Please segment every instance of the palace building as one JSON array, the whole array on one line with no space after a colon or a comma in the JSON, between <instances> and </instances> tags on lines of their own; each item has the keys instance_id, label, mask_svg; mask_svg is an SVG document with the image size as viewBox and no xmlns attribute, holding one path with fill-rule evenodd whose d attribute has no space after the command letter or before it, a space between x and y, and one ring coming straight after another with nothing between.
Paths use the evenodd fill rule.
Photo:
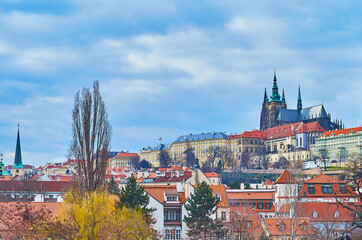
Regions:
<instances>
[{"instance_id":1,"label":"palace building","mask_svg":"<svg viewBox=\"0 0 362 240\"><path fill-rule=\"evenodd\" d=\"M302 102L300 86L298 90L297 109L288 109L284 92L284 88L282 91L282 96L280 96L278 88L276 73L274 68L274 77L273 81L272 94L268 98L266 87L265 89L264 96L261 113L260 122L260 130L265 131L269 128L277 126L299 122L308 123L317 121L324 129L329 130L342 129L342 121L340 120L331 121L331 114L326 112L323 104L318 105L306 108L302 108Z\"/></svg>"}]
</instances>

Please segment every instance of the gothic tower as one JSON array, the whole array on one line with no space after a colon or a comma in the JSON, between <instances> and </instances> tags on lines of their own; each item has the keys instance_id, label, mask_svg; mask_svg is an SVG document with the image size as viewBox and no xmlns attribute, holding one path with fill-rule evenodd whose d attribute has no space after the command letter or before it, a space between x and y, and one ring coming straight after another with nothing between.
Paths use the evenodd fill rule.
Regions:
<instances>
[{"instance_id":1,"label":"gothic tower","mask_svg":"<svg viewBox=\"0 0 362 240\"><path fill-rule=\"evenodd\" d=\"M22 162L21 152L20 139L20 135L19 126L18 124L18 129L16 145L16 149L15 153L14 164L11 169L11 172L13 176L22 176L24 173L24 168Z\"/></svg>"},{"instance_id":2,"label":"gothic tower","mask_svg":"<svg viewBox=\"0 0 362 240\"><path fill-rule=\"evenodd\" d=\"M274 68L274 75L272 91L270 98L267 97L267 93L265 88L264 98L262 106L260 121L260 130L264 131L268 128L270 128L278 125L276 119L280 109L286 109L287 107L285 98L284 89L283 88L282 97L280 95L278 91L278 87L277 83L276 72Z\"/></svg>"}]
</instances>

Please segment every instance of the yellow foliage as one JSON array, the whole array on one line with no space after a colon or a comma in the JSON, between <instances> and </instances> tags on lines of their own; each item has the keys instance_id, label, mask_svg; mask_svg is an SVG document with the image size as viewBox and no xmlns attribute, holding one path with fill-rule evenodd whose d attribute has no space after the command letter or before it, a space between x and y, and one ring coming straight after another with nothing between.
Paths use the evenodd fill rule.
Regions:
<instances>
[{"instance_id":1,"label":"yellow foliage","mask_svg":"<svg viewBox=\"0 0 362 240\"><path fill-rule=\"evenodd\" d=\"M141 210L134 210L126 208L125 207L120 210L115 207L115 203L106 190L99 190L91 192L87 192L77 189L71 189L65 196L61 214L57 219L58 222L62 222L67 226L74 230L74 239L147 239L152 235L152 231L144 219Z\"/></svg>"}]
</instances>

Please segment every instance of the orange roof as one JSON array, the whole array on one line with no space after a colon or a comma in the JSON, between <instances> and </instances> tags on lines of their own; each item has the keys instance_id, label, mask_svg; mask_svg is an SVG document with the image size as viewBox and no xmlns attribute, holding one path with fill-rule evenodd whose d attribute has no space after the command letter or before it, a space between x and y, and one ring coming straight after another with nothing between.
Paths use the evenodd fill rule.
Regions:
<instances>
[{"instance_id":1,"label":"orange roof","mask_svg":"<svg viewBox=\"0 0 362 240\"><path fill-rule=\"evenodd\" d=\"M296 181L292 174L287 170L284 170L283 172L276 181L275 184L282 184L295 183Z\"/></svg>"},{"instance_id":2,"label":"orange roof","mask_svg":"<svg viewBox=\"0 0 362 240\"><path fill-rule=\"evenodd\" d=\"M208 173L204 173L205 176L209 178L212 177L217 177L221 178L221 177L218 173L214 172L210 172Z\"/></svg>"},{"instance_id":3,"label":"orange roof","mask_svg":"<svg viewBox=\"0 0 362 240\"><path fill-rule=\"evenodd\" d=\"M229 207L229 203L228 198L225 187L224 185L209 185L209 186L212 190L214 194L219 195L221 195L221 200L218 204L218 207Z\"/></svg>"},{"instance_id":4,"label":"orange roof","mask_svg":"<svg viewBox=\"0 0 362 240\"><path fill-rule=\"evenodd\" d=\"M332 177L324 174L321 174L317 176L306 181L304 182L307 183L311 184L318 183L324 183L328 184L333 183L347 183L344 181L340 180L337 178Z\"/></svg>"},{"instance_id":5,"label":"orange roof","mask_svg":"<svg viewBox=\"0 0 362 240\"><path fill-rule=\"evenodd\" d=\"M264 183L264 185L274 185L274 184L271 180L267 179Z\"/></svg>"},{"instance_id":6,"label":"orange roof","mask_svg":"<svg viewBox=\"0 0 362 240\"><path fill-rule=\"evenodd\" d=\"M245 233L245 231L249 232L250 236L252 236L256 239L259 239L264 231L262 225L260 221L262 221L261 218L257 212L251 208L247 207L230 207L230 219L231 225L230 223L231 230L234 234ZM246 224L248 222L252 223L249 229Z\"/></svg>"},{"instance_id":7,"label":"orange roof","mask_svg":"<svg viewBox=\"0 0 362 240\"><path fill-rule=\"evenodd\" d=\"M349 134L353 131L355 133L359 132L357 131L362 131L362 127L354 127L356 128L340 129L341 130L328 131L323 133L322 136L326 136L328 137L332 135L333 134L335 134L337 136L341 134Z\"/></svg>"},{"instance_id":8,"label":"orange roof","mask_svg":"<svg viewBox=\"0 0 362 240\"><path fill-rule=\"evenodd\" d=\"M354 216L353 212L341 206L337 203L323 202L298 202L295 208L297 212L296 215L301 217L305 217L309 218L313 222L352 222ZM285 204L280 208L279 212L285 212L289 214L290 204ZM354 208L353 203L351 203L349 207ZM338 212L338 216L334 216L336 212ZM314 216L313 213L317 213Z\"/></svg>"},{"instance_id":9,"label":"orange roof","mask_svg":"<svg viewBox=\"0 0 362 240\"><path fill-rule=\"evenodd\" d=\"M292 232L292 228L291 230L292 224L292 219L288 218L265 218L264 220L266 224L268 231L271 236L290 236ZM312 233L312 229L308 218L299 218L297 222L294 221L294 227L297 223L297 227L296 235L299 236L308 235ZM307 231L303 231L300 226L302 225L300 224L306 224L308 225L308 229ZM286 226L285 227L285 231L284 231L278 227L282 225Z\"/></svg>"},{"instance_id":10,"label":"orange roof","mask_svg":"<svg viewBox=\"0 0 362 240\"><path fill-rule=\"evenodd\" d=\"M227 193L229 200L245 200L243 199L250 200L271 200L275 198L274 196L275 192L273 191L264 191L260 190L256 191L247 191L243 190L245 191L228 191Z\"/></svg>"},{"instance_id":11,"label":"orange roof","mask_svg":"<svg viewBox=\"0 0 362 240\"><path fill-rule=\"evenodd\" d=\"M139 154L135 153L119 152L121 153L119 153L114 157L140 157Z\"/></svg>"},{"instance_id":12,"label":"orange roof","mask_svg":"<svg viewBox=\"0 0 362 240\"><path fill-rule=\"evenodd\" d=\"M182 171L183 170L182 167L175 165L171 167L171 170L175 170Z\"/></svg>"},{"instance_id":13,"label":"orange roof","mask_svg":"<svg viewBox=\"0 0 362 240\"><path fill-rule=\"evenodd\" d=\"M170 190L177 191L176 185L145 185L144 188L145 191L155 199L162 204L171 205L180 205L186 200L185 198L185 194L183 193L179 193L180 197L180 203L165 203L165 200L164 195L165 197L164 191L166 190Z\"/></svg>"}]
</instances>

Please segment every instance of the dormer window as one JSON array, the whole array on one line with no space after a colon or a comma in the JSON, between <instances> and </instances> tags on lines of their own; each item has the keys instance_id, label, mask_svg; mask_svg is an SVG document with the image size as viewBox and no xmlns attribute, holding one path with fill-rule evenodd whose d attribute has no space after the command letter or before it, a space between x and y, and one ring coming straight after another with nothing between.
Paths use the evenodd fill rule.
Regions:
<instances>
[{"instance_id":1,"label":"dormer window","mask_svg":"<svg viewBox=\"0 0 362 240\"><path fill-rule=\"evenodd\" d=\"M337 210L334 214L334 217L337 218L339 217L339 212Z\"/></svg>"},{"instance_id":2,"label":"dormer window","mask_svg":"<svg viewBox=\"0 0 362 240\"><path fill-rule=\"evenodd\" d=\"M308 194L315 194L315 188L314 184L310 184L306 185L309 187L307 187L308 191Z\"/></svg>"},{"instance_id":3,"label":"dormer window","mask_svg":"<svg viewBox=\"0 0 362 240\"><path fill-rule=\"evenodd\" d=\"M179 194L176 189L165 189L164 192L165 200L166 202L177 203L179 202Z\"/></svg>"},{"instance_id":4,"label":"dormer window","mask_svg":"<svg viewBox=\"0 0 362 240\"><path fill-rule=\"evenodd\" d=\"M166 201L169 202L174 202L178 201L178 196L176 195L166 195Z\"/></svg>"},{"instance_id":5,"label":"dormer window","mask_svg":"<svg viewBox=\"0 0 362 240\"><path fill-rule=\"evenodd\" d=\"M316 212L317 211L313 212L313 218L317 218L318 217L318 213Z\"/></svg>"},{"instance_id":6,"label":"dormer window","mask_svg":"<svg viewBox=\"0 0 362 240\"><path fill-rule=\"evenodd\" d=\"M321 184L322 192L324 194L332 194L333 192L332 185L330 184Z\"/></svg>"},{"instance_id":7,"label":"dormer window","mask_svg":"<svg viewBox=\"0 0 362 240\"><path fill-rule=\"evenodd\" d=\"M339 189L341 194L347 194L347 188L345 184L339 184Z\"/></svg>"}]
</instances>

